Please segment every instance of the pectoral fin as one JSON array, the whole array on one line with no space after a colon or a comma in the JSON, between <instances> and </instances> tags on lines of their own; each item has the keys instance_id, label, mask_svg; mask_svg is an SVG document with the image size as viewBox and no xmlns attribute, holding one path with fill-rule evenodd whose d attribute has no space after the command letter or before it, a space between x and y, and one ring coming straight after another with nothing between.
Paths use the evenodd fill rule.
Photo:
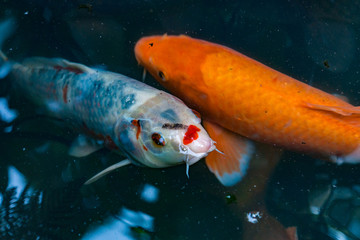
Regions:
<instances>
[{"instance_id":1,"label":"pectoral fin","mask_svg":"<svg viewBox=\"0 0 360 240\"><path fill-rule=\"evenodd\" d=\"M127 159L112 165L95 175L84 183L84 185L88 185L94 182L108 174L113 171L121 167L125 166L132 163L131 162L131 161Z\"/></svg>"},{"instance_id":2,"label":"pectoral fin","mask_svg":"<svg viewBox=\"0 0 360 240\"><path fill-rule=\"evenodd\" d=\"M312 109L317 110L326 111L338 114L344 116L351 116L360 115L360 107L350 106L329 106L317 104L307 103L305 103L305 106Z\"/></svg>"},{"instance_id":3,"label":"pectoral fin","mask_svg":"<svg viewBox=\"0 0 360 240\"><path fill-rule=\"evenodd\" d=\"M73 142L69 150L68 154L75 157L84 157L91 154L92 153L97 151L102 148L103 148L103 144L102 144L95 140L84 135L82 135L80 134Z\"/></svg>"},{"instance_id":4,"label":"pectoral fin","mask_svg":"<svg viewBox=\"0 0 360 240\"><path fill-rule=\"evenodd\" d=\"M239 182L243 178L246 173L252 155L254 151L254 144L249 140L214 123L203 121L203 124L212 139L216 142L216 146L218 150L222 152L212 151L206 158L206 163L211 172L213 172L221 183L225 186L232 186Z\"/></svg>"}]
</instances>

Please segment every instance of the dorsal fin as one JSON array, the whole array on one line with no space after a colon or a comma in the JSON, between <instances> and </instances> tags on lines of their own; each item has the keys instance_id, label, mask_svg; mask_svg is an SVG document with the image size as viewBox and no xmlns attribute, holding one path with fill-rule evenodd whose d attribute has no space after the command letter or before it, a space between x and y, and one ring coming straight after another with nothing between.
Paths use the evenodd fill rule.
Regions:
<instances>
[{"instance_id":1,"label":"dorsal fin","mask_svg":"<svg viewBox=\"0 0 360 240\"><path fill-rule=\"evenodd\" d=\"M316 110L331 112L342 116L353 116L357 115L360 116L360 107L350 106L331 106L316 104L309 103L305 103L305 107L307 107L311 109Z\"/></svg>"},{"instance_id":2,"label":"dorsal fin","mask_svg":"<svg viewBox=\"0 0 360 240\"><path fill-rule=\"evenodd\" d=\"M68 70L79 73L91 73L97 71L93 69L86 66L82 64L71 62L67 60L60 58L54 58L34 57L33 57L25 59L22 63L26 65L33 67L51 67L55 68Z\"/></svg>"},{"instance_id":3,"label":"dorsal fin","mask_svg":"<svg viewBox=\"0 0 360 240\"><path fill-rule=\"evenodd\" d=\"M84 183L84 185L88 185L94 182L108 174L113 171L121 167L125 166L132 163L131 162L131 161L127 159L126 159L122 161L112 165L105 169L100 172L92 177Z\"/></svg>"},{"instance_id":4,"label":"dorsal fin","mask_svg":"<svg viewBox=\"0 0 360 240\"><path fill-rule=\"evenodd\" d=\"M317 104L305 103L305 107L309 108L316 111L323 111L335 114L336 115L343 121L349 124L358 128L360 127L360 107L358 106L329 106Z\"/></svg>"}]
</instances>

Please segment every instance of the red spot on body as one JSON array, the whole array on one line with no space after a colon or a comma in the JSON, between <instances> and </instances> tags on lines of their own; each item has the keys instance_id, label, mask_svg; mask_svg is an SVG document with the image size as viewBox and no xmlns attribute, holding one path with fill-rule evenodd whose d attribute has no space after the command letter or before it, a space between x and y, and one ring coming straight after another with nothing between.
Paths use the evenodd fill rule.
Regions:
<instances>
[{"instance_id":1,"label":"red spot on body","mask_svg":"<svg viewBox=\"0 0 360 240\"><path fill-rule=\"evenodd\" d=\"M146 151L148 151L148 148L144 145L143 144L143 149Z\"/></svg>"},{"instance_id":2,"label":"red spot on body","mask_svg":"<svg viewBox=\"0 0 360 240\"><path fill-rule=\"evenodd\" d=\"M74 67L69 66L65 67L57 65L53 67L54 69L58 71L63 70L69 71L74 73L76 74L80 74L84 73L81 69Z\"/></svg>"},{"instance_id":3,"label":"red spot on body","mask_svg":"<svg viewBox=\"0 0 360 240\"><path fill-rule=\"evenodd\" d=\"M138 139L141 132L141 129L140 120L133 120L131 121L132 125L135 125L133 126L137 127L136 139L137 138Z\"/></svg>"},{"instance_id":4,"label":"red spot on body","mask_svg":"<svg viewBox=\"0 0 360 240\"><path fill-rule=\"evenodd\" d=\"M64 103L67 103L67 97L68 89L68 85L67 83L63 89L63 99Z\"/></svg>"},{"instance_id":5,"label":"red spot on body","mask_svg":"<svg viewBox=\"0 0 360 240\"><path fill-rule=\"evenodd\" d=\"M97 133L93 130L88 127L85 122L82 122L82 125L85 131L85 133L94 138L100 140L104 141L104 145L111 150L116 150L120 149L118 147L113 140L109 135L104 136L103 134Z\"/></svg>"},{"instance_id":6,"label":"red spot on body","mask_svg":"<svg viewBox=\"0 0 360 240\"><path fill-rule=\"evenodd\" d=\"M190 125L187 130L187 132L186 132L184 137L183 142L185 145L189 144L195 140L199 137L197 132L201 130L197 127L193 125Z\"/></svg>"},{"instance_id":7,"label":"red spot on body","mask_svg":"<svg viewBox=\"0 0 360 240\"><path fill-rule=\"evenodd\" d=\"M55 84L54 82L50 82L50 83L45 85L45 90L48 95L48 98L54 97L52 96L56 93Z\"/></svg>"},{"instance_id":8,"label":"red spot on body","mask_svg":"<svg viewBox=\"0 0 360 240\"><path fill-rule=\"evenodd\" d=\"M82 122L82 125L86 134L96 139L101 140L105 140L105 139L104 135L103 135L99 133L97 133L93 130L88 127L85 122Z\"/></svg>"},{"instance_id":9,"label":"red spot on body","mask_svg":"<svg viewBox=\"0 0 360 240\"><path fill-rule=\"evenodd\" d=\"M107 135L104 140L105 146L112 150L117 150L119 149L117 145L114 142L112 138L108 135Z\"/></svg>"}]
</instances>

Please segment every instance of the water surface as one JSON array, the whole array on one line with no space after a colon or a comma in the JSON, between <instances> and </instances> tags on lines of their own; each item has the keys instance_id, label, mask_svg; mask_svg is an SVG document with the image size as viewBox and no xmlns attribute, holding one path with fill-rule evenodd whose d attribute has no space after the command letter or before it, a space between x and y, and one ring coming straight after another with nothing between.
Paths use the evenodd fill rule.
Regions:
<instances>
[{"instance_id":1,"label":"water surface","mask_svg":"<svg viewBox=\"0 0 360 240\"><path fill-rule=\"evenodd\" d=\"M288 239L285 228L297 226L299 239L360 239L359 166L334 165L302 154L277 150L261 145L248 174L242 183L230 188L223 187L201 161L190 168L190 179L186 177L184 165L162 170L129 166L118 170L89 186L82 186L85 181L99 171L120 160L119 156L105 149L83 158L73 158L66 153L77 132L69 126L46 116L13 87L9 79L1 79L0 84L0 233L1 239L226 239ZM359 3L347 1L319 1L315 3L304 1L167 1L72 1L20 0L16 1L0 0L0 19L12 17L18 22L15 32L4 44L3 50L14 61L32 56L59 57L124 74L141 80L142 69L138 66L133 53L134 44L142 36L157 34L184 34L225 45L241 52L275 69L328 92L346 95L355 106L360 104L359 64ZM151 77L147 76L146 83L161 88Z\"/></svg>"}]
</instances>

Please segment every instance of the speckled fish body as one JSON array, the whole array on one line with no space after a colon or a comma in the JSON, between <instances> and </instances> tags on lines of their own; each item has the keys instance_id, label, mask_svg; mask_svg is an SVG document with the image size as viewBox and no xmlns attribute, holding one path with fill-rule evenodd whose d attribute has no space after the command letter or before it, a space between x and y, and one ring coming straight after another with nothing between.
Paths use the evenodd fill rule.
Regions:
<instances>
[{"instance_id":1,"label":"speckled fish body","mask_svg":"<svg viewBox=\"0 0 360 240\"><path fill-rule=\"evenodd\" d=\"M49 114L70 121L94 139L102 140L107 147L116 151L125 152L132 161L151 167L166 167L186 162L189 166L208 154L207 153L215 148L212 141L200 124L200 120L182 101L171 95L123 75L107 71L90 68L80 64L70 62L63 59L29 58L20 63L13 63L10 78L25 94L29 98L46 109ZM194 126L197 130L193 132Z\"/></svg>"}]
</instances>

